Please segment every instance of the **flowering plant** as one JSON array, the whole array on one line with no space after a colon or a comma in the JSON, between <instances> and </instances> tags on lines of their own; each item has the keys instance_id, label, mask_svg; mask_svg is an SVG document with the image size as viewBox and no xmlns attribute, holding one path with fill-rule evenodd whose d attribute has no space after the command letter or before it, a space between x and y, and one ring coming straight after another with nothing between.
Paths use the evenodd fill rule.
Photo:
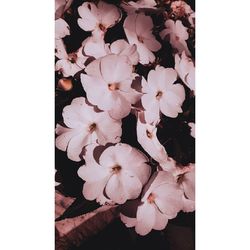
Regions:
<instances>
[{"instance_id":1,"label":"flowering plant","mask_svg":"<svg viewBox=\"0 0 250 250\"><path fill-rule=\"evenodd\" d=\"M102 1L76 1L67 1L67 8L64 4L57 13L55 23L55 59L56 107L56 189L65 195L76 198L78 202L72 204L58 220L81 215L104 205L117 208L122 222L128 227L135 228L136 234L145 235L152 230L163 230L171 219L175 218L180 212L193 212L195 208L195 171L194 158L195 116L194 112L195 94L194 70L195 66L195 13L191 1L176 0Z\"/></svg>"}]
</instances>

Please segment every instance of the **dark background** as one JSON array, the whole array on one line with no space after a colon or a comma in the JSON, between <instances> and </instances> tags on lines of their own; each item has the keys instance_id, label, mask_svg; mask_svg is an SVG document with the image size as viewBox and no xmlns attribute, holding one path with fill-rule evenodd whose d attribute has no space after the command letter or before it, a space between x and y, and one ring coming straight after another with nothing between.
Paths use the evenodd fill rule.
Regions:
<instances>
[{"instance_id":1,"label":"dark background","mask_svg":"<svg viewBox=\"0 0 250 250\"><path fill-rule=\"evenodd\" d=\"M168 250L194 250L195 213L181 213L174 219L169 221L168 225L164 231L154 231L143 237L138 236L133 229L128 229L121 221L117 219L104 230L83 243L81 247L69 249L72 250L93 250L101 248L107 250L143 249ZM183 112L177 118L173 119L163 116L158 128L157 136L166 149L169 155L175 159L179 165L184 165L195 162L195 142L194 138L190 136L190 129L187 123L195 121L195 98L192 92L184 85L186 93L186 99L182 106ZM57 170L56 180L63 184L56 188L66 196L74 197L78 199L82 199L82 189L83 181L77 176L77 170L85 162L73 162L68 159L66 153L56 149L55 152L55 166ZM72 5L68 12L63 17L70 27L71 35L64 38L66 48L69 53L77 50L81 45L82 41L91 34L82 30L77 24L78 14L76 9L85 1L81 0L74 0ZM58 80L62 78L61 74L56 73L55 78L56 93L55 102L55 124L62 122L62 111L65 106L70 104L73 99L80 96L86 96L80 81L80 72L74 76L69 78L73 81L73 87L71 91L65 92L57 89ZM167 41L161 41L157 33L161 29L164 22L163 16L153 14L152 18L156 28L154 31L157 39L161 42L162 46L161 50L156 53L157 62L164 67L174 67L174 61L172 48ZM136 117L131 114L123 119L123 127L122 142L127 143L143 151L136 139ZM123 19L115 26L109 30L105 36L105 42L110 43L118 39L124 39L125 35L122 27L124 19L126 15L124 14ZM148 73L155 65L149 65L145 66L139 64L136 68L137 72L146 78ZM194 37L188 43L193 59L195 56ZM70 216L78 215L82 213L84 209L80 205ZM195 11L195 4L194 0L188 0L187 2ZM112 3L118 3L121 1L106 1ZM179 78L177 82L182 82Z\"/></svg>"}]
</instances>

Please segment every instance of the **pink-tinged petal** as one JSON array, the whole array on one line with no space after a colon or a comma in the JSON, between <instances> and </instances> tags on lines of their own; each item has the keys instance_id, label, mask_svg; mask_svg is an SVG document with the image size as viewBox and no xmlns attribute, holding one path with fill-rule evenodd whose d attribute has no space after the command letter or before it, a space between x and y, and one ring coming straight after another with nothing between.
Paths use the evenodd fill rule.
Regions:
<instances>
[{"instance_id":1,"label":"pink-tinged petal","mask_svg":"<svg viewBox=\"0 0 250 250\"><path fill-rule=\"evenodd\" d=\"M179 115L178 114L182 112L182 109L179 107L175 105L170 104L162 100L162 102L160 102L160 109L163 114L168 117L175 118Z\"/></svg>"},{"instance_id":2,"label":"pink-tinged petal","mask_svg":"<svg viewBox=\"0 0 250 250\"><path fill-rule=\"evenodd\" d=\"M169 87L165 94L166 95L166 99L168 103L174 105L174 104L179 105L181 106L185 99L185 92L184 87L180 84L175 84L171 86L169 86Z\"/></svg>"},{"instance_id":3,"label":"pink-tinged petal","mask_svg":"<svg viewBox=\"0 0 250 250\"><path fill-rule=\"evenodd\" d=\"M186 40L187 40L189 36L188 35L187 29L182 23L180 20L177 20L175 24L176 25L175 30L176 30L176 34L180 39L185 41Z\"/></svg>"},{"instance_id":4,"label":"pink-tinged petal","mask_svg":"<svg viewBox=\"0 0 250 250\"><path fill-rule=\"evenodd\" d=\"M66 51L64 43L62 39L56 39L55 42L55 56L60 59L68 59L68 55Z\"/></svg>"},{"instance_id":5,"label":"pink-tinged petal","mask_svg":"<svg viewBox=\"0 0 250 250\"><path fill-rule=\"evenodd\" d=\"M72 137L73 137L79 133L79 131L77 130L73 130L69 128L64 127L58 124L57 123L56 130L56 134L58 135L55 142L56 147L60 150L65 151L66 151L68 144Z\"/></svg>"},{"instance_id":6,"label":"pink-tinged petal","mask_svg":"<svg viewBox=\"0 0 250 250\"><path fill-rule=\"evenodd\" d=\"M122 171L118 174L120 179L121 180L124 187L124 192L127 193L127 199L135 199L139 196L142 189L142 184L141 182L133 172L125 170L120 170Z\"/></svg>"},{"instance_id":7,"label":"pink-tinged petal","mask_svg":"<svg viewBox=\"0 0 250 250\"><path fill-rule=\"evenodd\" d=\"M139 60L139 53L138 55L136 44L130 45L125 41L125 40L121 39L112 43L110 47L111 53L128 56L130 60L133 65L137 65Z\"/></svg>"},{"instance_id":8,"label":"pink-tinged petal","mask_svg":"<svg viewBox=\"0 0 250 250\"><path fill-rule=\"evenodd\" d=\"M188 198L185 198L184 194L183 197L183 206L182 210L185 212L193 212L195 209L195 201L187 199Z\"/></svg>"},{"instance_id":9,"label":"pink-tinged petal","mask_svg":"<svg viewBox=\"0 0 250 250\"><path fill-rule=\"evenodd\" d=\"M163 230L167 225L168 221L168 217L160 212L157 208L156 210L155 218L155 223L153 227L153 229L158 230Z\"/></svg>"},{"instance_id":10,"label":"pink-tinged petal","mask_svg":"<svg viewBox=\"0 0 250 250\"><path fill-rule=\"evenodd\" d=\"M173 85L172 84L177 80L177 73L174 69L170 68L163 68L162 73L163 74L162 77L161 81L162 80L160 83L162 84L158 86L161 86L164 90L164 86L166 86L167 84L168 87Z\"/></svg>"},{"instance_id":11,"label":"pink-tinged petal","mask_svg":"<svg viewBox=\"0 0 250 250\"><path fill-rule=\"evenodd\" d=\"M55 21L55 38L58 39L64 38L66 36L70 35L69 25L68 25L66 21L60 18Z\"/></svg>"},{"instance_id":12,"label":"pink-tinged petal","mask_svg":"<svg viewBox=\"0 0 250 250\"><path fill-rule=\"evenodd\" d=\"M138 14L137 14L135 22L135 31L137 35L137 36L141 36L144 37L148 33L150 34L153 27L153 22L151 17L146 15L142 13Z\"/></svg>"},{"instance_id":13,"label":"pink-tinged petal","mask_svg":"<svg viewBox=\"0 0 250 250\"><path fill-rule=\"evenodd\" d=\"M128 15L125 20L123 25L126 36L130 44L136 44L138 43L138 39L136 33L136 27L135 27L137 15L135 14L130 14L132 15Z\"/></svg>"},{"instance_id":14,"label":"pink-tinged petal","mask_svg":"<svg viewBox=\"0 0 250 250\"><path fill-rule=\"evenodd\" d=\"M155 60L155 56L145 45L141 43L137 43L137 50L139 54L139 61L140 63L145 65L146 64L153 63Z\"/></svg>"},{"instance_id":15,"label":"pink-tinged petal","mask_svg":"<svg viewBox=\"0 0 250 250\"><path fill-rule=\"evenodd\" d=\"M80 155L82 151L84 146L89 145L87 144L91 143L90 137L88 132L83 131L83 132L75 136L69 141L67 151L67 155L70 160L75 161L81 161Z\"/></svg>"},{"instance_id":16,"label":"pink-tinged petal","mask_svg":"<svg viewBox=\"0 0 250 250\"><path fill-rule=\"evenodd\" d=\"M176 181L172 173L165 171L158 171L153 174L148 182L145 186L142 193L142 201L146 201L148 197L154 190L155 189L159 186L166 183L169 184L176 184Z\"/></svg>"},{"instance_id":17,"label":"pink-tinged petal","mask_svg":"<svg viewBox=\"0 0 250 250\"><path fill-rule=\"evenodd\" d=\"M130 87L129 86L129 90L127 91L119 91L120 95L122 95L129 103L133 104L137 103L140 99L142 95L142 94L138 92Z\"/></svg>"},{"instance_id":18,"label":"pink-tinged petal","mask_svg":"<svg viewBox=\"0 0 250 250\"><path fill-rule=\"evenodd\" d=\"M82 127L82 130L84 130L84 123L85 125L88 120L91 120L91 114L90 114L92 107L87 105L85 101L87 100L83 97L78 97L80 98L75 98L70 105L66 106L63 110L62 117L63 115L64 123L70 128L77 128Z\"/></svg>"},{"instance_id":19,"label":"pink-tinged petal","mask_svg":"<svg viewBox=\"0 0 250 250\"><path fill-rule=\"evenodd\" d=\"M111 110L114 106L115 100L114 93L108 90L107 84L100 79L84 74L81 75L81 80L83 87L87 94L87 97L90 103L91 103L98 106L101 110Z\"/></svg>"},{"instance_id":20,"label":"pink-tinged petal","mask_svg":"<svg viewBox=\"0 0 250 250\"><path fill-rule=\"evenodd\" d=\"M144 204L138 207L137 214L137 223L135 227L135 231L139 234L144 236L145 235L149 233L153 228L155 224L156 218L156 213L154 205L153 205L146 202Z\"/></svg>"},{"instance_id":21,"label":"pink-tinged petal","mask_svg":"<svg viewBox=\"0 0 250 250\"><path fill-rule=\"evenodd\" d=\"M155 97L150 94L144 94L141 99L142 105L143 106L145 110L144 115L145 113L145 118L146 122L150 124L152 123L156 124L159 121L160 117L160 108L159 101L157 101Z\"/></svg>"},{"instance_id":22,"label":"pink-tinged petal","mask_svg":"<svg viewBox=\"0 0 250 250\"><path fill-rule=\"evenodd\" d=\"M98 198L103 192L108 180L109 176L102 179L97 181L98 182L85 182L85 184L83 186L83 196L88 200L94 200Z\"/></svg>"},{"instance_id":23,"label":"pink-tinged petal","mask_svg":"<svg viewBox=\"0 0 250 250\"><path fill-rule=\"evenodd\" d=\"M84 53L88 56L92 56L97 59L98 58L105 56L108 54L109 54L109 50L107 48L103 39L95 39L94 37L90 37L87 41L84 47Z\"/></svg>"},{"instance_id":24,"label":"pink-tinged petal","mask_svg":"<svg viewBox=\"0 0 250 250\"><path fill-rule=\"evenodd\" d=\"M127 101L124 96L118 93L117 92L117 97L113 102L112 108L109 110L109 114L113 119L118 120L119 120L125 117L129 114L131 110L131 105L129 101L128 103L128 99Z\"/></svg>"},{"instance_id":25,"label":"pink-tinged petal","mask_svg":"<svg viewBox=\"0 0 250 250\"><path fill-rule=\"evenodd\" d=\"M166 161L168 157L168 156L165 149L160 143L156 135L157 129L156 127L145 123L142 123L138 118L137 125L137 139L138 141L147 153L155 160L160 163Z\"/></svg>"},{"instance_id":26,"label":"pink-tinged petal","mask_svg":"<svg viewBox=\"0 0 250 250\"><path fill-rule=\"evenodd\" d=\"M167 215L169 219L175 218L177 214L182 208L182 196L183 192L182 191L177 184L172 184L166 183L168 184L164 184L160 185L153 190L153 192L155 196L155 203L162 213L166 214Z\"/></svg>"},{"instance_id":27,"label":"pink-tinged petal","mask_svg":"<svg viewBox=\"0 0 250 250\"><path fill-rule=\"evenodd\" d=\"M131 218L126 216L121 213L120 214L120 218L122 222L126 225L126 227L130 228L135 226L137 222L136 218Z\"/></svg>"},{"instance_id":28,"label":"pink-tinged petal","mask_svg":"<svg viewBox=\"0 0 250 250\"><path fill-rule=\"evenodd\" d=\"M85 165L79 168L77 173L80 178L87 182L96 182L100 181L108 176L109 178L110 174L109 172L106 168L102 167L95 162L94 159L90 162L92 162L92 164Z\"/></svg>"},{"instance_id":29,"label":"pink-tinged petal","mask_svg":"<svg viewBox=\"0 0 250 250\"><path fill-rule=\"evenodd\" d=\"M107 148L106 148L100 156L99 160L99 164L104 167L107 168L111 168L117 164L116 156L114 148L116 146L111 146Z\"/></svg>"},{"instance_id":30,"label":"pink-tinged petal","mask_svg":"<svg viewBox=\"0 0 250 250\"><path fill-rule=\"evenodd\" d=\"M145 38L143 40L143 44L150 50L155 52L159 50L160 50L161 46L161 45L151 33L150 35L149 35Z\"/></svg>"},{"instance_id":31,"label":"pink-tinged petal","mask_svg":"<svg viewBox=\"0 0 250 250\"><path fill-rule=\"evenodd\" d=\"M74 76L76 73L82 70L83 69L76 64L77 63L72 63L68 60L62 59L63 60L59 60L56 62L55 69L57 71L61 71L64 77Z\"/></svg>"},{"instance_id":32,"label":"pink-tinged petal","mask_svg":"<svg viewBox=\"0 0 250 250\"><path fill-rule=\"evenodd\" d=\"M102 60L98 59L91 62L91 63L87 65L87 67L85 69L86 74L89 74L87 75L92 76L99 79L102 79L102 77L100 69L100 61Z\"/></svg>"},{"instance_id":33,"label":"pink-tinged petal","mask_svg":"<svg viewBox=\"0 0 250 250\"><path fill-rule=\"evenodd\" d=\"M78 24L83 30L88 31L92 31L95 29L99 22L98 17L98 11L96 6L94 3L86 2L85 2L78 8L78 12L81 18L78 19Z\"/></svg>"},{"instance_id":34,"label":"pink-tinged petal","mask_svg":"<svg viewBox=\"0 0 250 250\"><path fill-rule=\"evenodd\" d=\"M113 26L120 20L121 14L121 13L118 8L114 5L105 3L106 2L100 1L97 6L98 8L100 20L100 22L106 29Z\"/></svg>"},{"instance_id":35,"label":"pink-tinged petal","mask_svg":"<svg viewBox=\"0 0 250 250\"><path fill-rule=\"evenodd\" d=\"M113 174L108 181L108 182L105 189L107 196L113 201L119 204L123 204L128 198L128 194L125 192L123 184L121 179L118 175L114 174Z\"/></svg>"},{"instance_id":36,"label":"pink-tinged petal","mask_svg":"<svg viewBox=\"0 0 250 250\"><path fill-rule=\"evenodd\" d=\"M104 145L109 142L114 143L116 143L120 141L120 138L122 134L121 123L122 122L118 120L114 120L108 116L108 114L104 116L103 115L103 120L100 121L101 124L102 125L97 127L96 131L98 138L98 142L102 145ZM112 126L109 125L112 124Z\"/></svg>"},{"instance_id":37,"label":"pink-tinged petal","mask_svg":"<svg viewBox=\"0 0 250 250\"><path fill-rule=\"evenodd\" d=\"M194 168L189 172L185 173L183 177L182 183L184 190L185 195L190 199L194 201L195 199L195 172Z\"/></svg>"},{"instance_id":38,"label":"pink-tinged petal","mask_svg":"<svg viewBox=\"0 0 250 250\"><path fill-rule=\"evenodd\" d=\"M106 83L110 83L110 84L114 83L118 83L128 79L131 78L131 83L132 81L132 72L133 68L131 63L127 56L111 55L109 55L102 58L100 67L103 78L104 79Z\"/></svg>"},{"instance_id":39,"label":"pink-tinged petal","mask_svg":"<svg viewBox=\"0 0 250 250\"><path fill-rule=\"evenodd\" d=\"M85 165L79 168L77 172L78 176L82 179L87 182L97 182L107 177L107 176L110 177L110 173L108 169L101 166L97 164L93 157L93 160L89 161L92 164Z\"/></svg>"}]
</instances>

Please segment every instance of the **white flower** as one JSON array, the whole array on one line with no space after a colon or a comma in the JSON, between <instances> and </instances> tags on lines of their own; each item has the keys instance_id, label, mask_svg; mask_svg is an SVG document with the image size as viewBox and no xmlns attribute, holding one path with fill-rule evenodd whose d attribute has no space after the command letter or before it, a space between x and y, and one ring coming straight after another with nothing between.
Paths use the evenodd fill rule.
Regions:
<instances>
[{"instance_id":1,"label":"white flower","mask_svg":"<svg viewBox=\"0 0 250 250\"><path fill-rule=\"evenodd\" d=\"M149 160L140 151L126 144L119 143L113 146L104 147L100 147L100 150L104 149L100 154L99 158L94 154L98 154L98 147L93 149L93 146L87 147L85 160L87 164L78 169L78 175L85 181L86 181L83 187L83 194L86 199L91 200L98 199L105 194L106 197L112 201L119 204L123 204L127 199L136 199L141 192L143 186L147 181L150 175L151 170L150 166L145 163Z\"/></svg>"},{"instance_id":2,"label":"white flower","mask_svg":"<svg viewBox=\"0 0 250 250\"><path fill-rule=\"evenodd\" d=\"M55 21L55 39L61 39L65 37L66 36L70 35L69 25L68 25L66 21L60 18Z\"/></svg>"},{"instance_id":3,"label":"white flower","mask_svg":"<svg viewBox=\"0 0 250 250\"><path fill-rule=\"evenodd\" d=\"M127 227L131 227L135 226L135 231L141 235L145 235L149 233L152 229L159 230L163 230L166 226L168 222L168 219L171 219L177 216L177 213L181 210L183 205L182 198L183 193L181 189L177 183L174 177L171 173L163 171L159 171L153 175L144 189L140 205L138 206L136 214L136 218L132 218L122 213L121 216L121 220L125 223Z\"/></svg>"},{"instance_id":4,"label":"white flower","mask_svg":"<svg viewBox=\"0 0 250 250\"><path fill-rule=\"evenodd\" d=\"M189 124L188 122L188 124L191 129L190 134L194 139L195 137L195 123L190 122Z\"/></svg>"},{"instance_id":5,"label":"white flower","mask_svg":"<svg viewBox=\"0 0 250 250\"><path fill-rule=\"evenodd\" d=\"M176 22L172 20L167 20L165 23L165 27L166 27L160 34L162 39L165 39L168 34L170 38L169 40L171 45L180 53L182 53L184 50L189 57L191 55L189 49L188 49L186 41L189 37L187 30L187 29L182 23L180 20L177 20Z\"/></svg>"},{"instance_id":6,"label":"white flower","mask_svg":"<svg viewBox=\"0 0 250 250\"><path fill-rule=\"evenodd\" d=\"M115 25L119 21L121 17L121 13L119 9L114 5L106 3L102 1L98 1L97 7L94 3L88 2L83 3L78 9L78 12L81 18L78 19L78 24L83 30L87 31L91 31L93 35L99 37L103 37L108 28L109 28Z\"/></svg>"},{"instance_id":7,"label":"white flower","mask_svg":"<svg viewBox=\"0 0 250 250\"><path fill-rule=\"evenodd\" d=\"M183 51L180 57L177 53L175 56L175 69L182 80L190 90L195 91L195 69L194 64L190 58L186 56L185 51Z\"/></svg>"},{"instance_id":8,"label":"white flower","mask_svg":"<svg viewBox=\"0 0 250 250\"><path fill-rule=\"evenodd\" d=\"M137 92L131 88L131 84L134 77L133 72L132 73L133 68L131 63L127 56L115 55L111 54L96 60L90 63L85 69L86 74L81 74L81 81L84 89L87 94L87 98L92 104L97 105L99 109L103 110L108 111L111 117L115 119L120 119L126 116L130 113L131 108L131 104L136 103L140 98L141 94Z\"/></svg>"},{"instance_id":9,"label":"white flower","mask_svg":"<svg viewBox=\"0 0 250 250\"><path fill-rule=\"evenodd\" d=\"M74 161L81 161L80 155L84 147L89 144L97 142L102 145L104 145L109 142L115 143L120 141L120 137L122 133L121 126L121 121L114 120L109 116L107 112L95 111L94 107L86 103L86 99L84 97L80 97L74 99L71 104L65 107L63 111L63 116L64 124L68 127L64 127L58 124L56 128L56 133L58 136L56 139L56 144L57 148L63 151L67 151L68 158Z\"/></svg>"},{"instance_id":10,"label":"white flower","mask_svg":"<svg viewBox=\"0 0 250 250\"><path fill-rule=\"evenodd\" d=\"M155 61L155 55L151 51L155 52L157 51L161 48L161 44L157 41L153 34L152 35L153 23L151 17L141 13L139 14L134 14L128 15L124 22L124 23L123 27L128 40L131 45L136 44L138 53L139 53L139 62L143 64L146 64L151 63Z\"/></svg>"},{"instance_id":11,"label":"white flower","mask_svg":"<svg viewBox=\"0 0 250 250\"><path fill-rule=\"evenodd\" d=\"M75 52L67 54L65 47L63 43L64 42L59 42L57 43L56 44L56 57L60 59L56 62L55 69L56 71L60 71L63 75L65 77L73 76L78 72L85 68L85 63L88 58L88 57L83 56L82 51L82 49L84 48L80 47L77 52Z\"/></svg>"},{"instance_id":12,"label":"white flower","mask_svg":"<svg viewBox=\"0 0 250 250\"><path fill-rule=\"evenodd\" d=\"M161 66L157 66L156 69L149 72L147 81L142 81L142 91L144 94L141 98L142 104L146 111L145 116L146 120L150 123L158 122L160 118L160 111L166 116L174 118L178 116L178 113L182 112L181 106L185 98L185 94L184 87L180 84L173 84L177 78L177 74L175 70L171 68L165 68Z\"/></svg>"},{"instance_id":13,"label":"white flower","mask_svg":"<svg viewBox=\"0 0 250 250\"><path fill-rule=\"evenodd\" d=\"M63 75L65 77L74 76L76 73L85 68L84 64L87 59L87 57L83 56L82 51L83 48L81 46L77 52L68 54L67 52L63 41L62 38L70 34L69 27L67 23L62 19L57 19L55 22L55 56L59 59L56 63L55 68L56 71L60 71Z\"/></svg>"}]
</instances>

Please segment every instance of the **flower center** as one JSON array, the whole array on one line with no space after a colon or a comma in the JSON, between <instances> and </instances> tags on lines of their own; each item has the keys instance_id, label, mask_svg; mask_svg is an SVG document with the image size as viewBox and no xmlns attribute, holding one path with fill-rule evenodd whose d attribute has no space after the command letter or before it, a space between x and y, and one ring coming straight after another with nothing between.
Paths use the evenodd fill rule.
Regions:
<instances>
[{"instance_id":1,"label":"flower center","mask_svg":"<svg viewBox=\"0 0 250 250\"><path fill-rule=\"evenodd\" d=\"M68 54L68 59L71 63L75 63L77 59L77 54L75 53L72 53Z\"/></svg>"},{"instance_id":2,"label":"flower center","mask_svg":"<svg viewBox=\"0 0 250 250\"><path fill-rule=\"evenodd\" d=\"M162 91L158 91L156 95L156 99L158 100L162 97L163 93Z\"/></svg>"},{"instance_id":3,"label":"flower center","mask_svg":"<svg viewBox=\"0 0 250 250\"><path fill-rule=\"evenodd\" d=\"M117 83L110 83L112 84L108 84L108 88L110 91L119 90L119 84Z\"/></svg>"},{"instance_id":4,"label":"flower center","mask_svg":"<svg viewBox=\"0 0 250 250\"><path fill-rule=\"evenodd\" d=\"M114 165L116 166L112 167L112 172L115 174L117 174L121 171L122 167L118 165Z\"/></svg>"},{"instance_id":5,"label":"flower center","mask_svg":"<svg viewBox=\"0 0 250 250\"><path fill-rule=\"evenodd\" d=\"M155 196L152 192L148 197L147 199L148 203L152 204L153 203L155 202Z\"/></svg>"},{"instance_id":6,"label":"flower center","mask_svg":"<svg viewBox=\"0 0 250 250\"><path fill-rule=\"evenodd\" d=\"M97 126L96 123L94 123L90 125L89 128L89 132L92 133L95 131Z\"/></svg>"},{"instance_id":7,"label":"flower center","mask_svg":"<svg viewBox=\"0 0 250 250\"><path fill-rule=\"evenodd\" d=\"M140 36L138 36L138 41L142 43L144 43L143 38Z\"/></svg>"},{"instance_id":8,"label":"flower center","mask_svg":"<svg viewBox=\"0 0 250 250\"><path fill-rule=\"evenodd\" d=\"M146 130L146 134L149 139L152 139L153 135L149 130Z\"/></svg>"},{"instance_id":9,"label":"flower center","mask_svg":"<svg viewBox=\"0 0 250 250\"><path fill-rule=\"evenodd\" d=\"M99 27L101 31L105 32L106 30L106 28L103 24L99 24Z\"/></svg>"}]
</instances>

